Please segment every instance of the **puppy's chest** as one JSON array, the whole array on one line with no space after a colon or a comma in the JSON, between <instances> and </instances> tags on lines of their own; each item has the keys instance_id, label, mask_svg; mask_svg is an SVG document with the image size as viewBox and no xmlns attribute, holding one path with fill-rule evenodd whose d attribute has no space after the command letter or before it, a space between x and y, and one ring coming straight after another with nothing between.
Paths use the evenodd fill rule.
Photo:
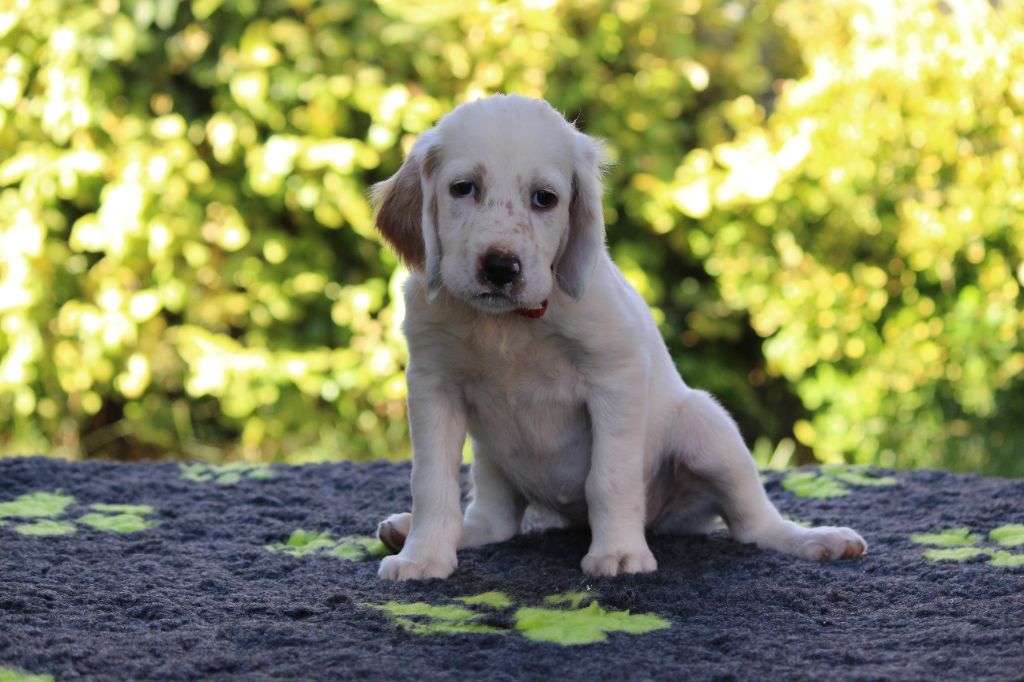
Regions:
<instances>
[{"instance_id":1,"label":"puppy's chest","mask_svg":"<svg viewBox=\"0 0 1024 682\"><path fill-rule=\"evenodd\" d=\"M575 406L583 402L585 394L585 380L573 358L574 349L571 342L555 335L545 335L529 328L529 324L478 328L452 349L456 377L469 404L486 409L499 405L507 409L529 412L541 406Z\"/></svg>"},{"instance_id":2,"label":"puppy's chest","mask_svg":"<svg viewBox=\"0 0 1024 682\"><path fill-rule=\"evenodd\" d=\"M458 357L456 379L466 400L470 434L526 498L575 519L585 518L584 483L589 466L590 422L586 406L586 381L575 360L579 352L570 340L540 333L526 325L517 325L510 331L479 329L461 347L453 349L453 357Z\"/></svg>"}]
</instances>

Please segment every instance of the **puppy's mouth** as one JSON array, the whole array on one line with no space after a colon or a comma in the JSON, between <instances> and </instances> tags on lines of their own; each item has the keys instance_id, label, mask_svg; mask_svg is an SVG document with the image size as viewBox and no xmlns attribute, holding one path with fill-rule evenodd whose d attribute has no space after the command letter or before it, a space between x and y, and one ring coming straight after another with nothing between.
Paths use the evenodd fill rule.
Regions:
<instances>
[{"instance_id":1,"label":"puppy's mouth","mask_svg":"<svg viewBox=\"0 0 1024 682\"><path fill-rule=\"evenodd\" d=\"M523 304L507 293L499 291L488 291L475 294L472 298L470 302L474 307L486 312L503 313L519 308Z\"/></svg>"}]
</instances>

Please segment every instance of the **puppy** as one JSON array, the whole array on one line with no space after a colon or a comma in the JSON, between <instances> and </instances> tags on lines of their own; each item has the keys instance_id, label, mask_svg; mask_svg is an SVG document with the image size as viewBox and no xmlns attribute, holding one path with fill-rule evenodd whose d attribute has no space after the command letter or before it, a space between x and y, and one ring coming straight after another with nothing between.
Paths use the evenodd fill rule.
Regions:
<instances>
[{"instance_id":1,"label":"puppy","mask_svg":"<svg viewBox=\"0 0 1024 682\"><path fill-rule=\"evenodd\" d=\"M413 448L412 513L395 514L380 524L380 538L401 552L380 562L379 577L392 580L444 579L457 568L457 549L504 541L518 533L527 505L558 514L572 525L589 524L593 539L580 567L587 575L604 576L654 571L657 565L645 538L646 527L657 533L699 532L721 516L737 541L810 559L856 558L866 552L866 543L853 529L832 527L803 528L783 519L767 497L751 457L732 418L707 392L690 388L679 375L645 303L617 269L606 250L601 200L603 154L600 142L579 132L545 102L510 94L461 105L419 137L398 173L373 188L377 228L412 271L405 286L409 423ZM467 432L473 443L472 494L463 516L460 504L459 469Z\"/></svg>"}]
</instances>

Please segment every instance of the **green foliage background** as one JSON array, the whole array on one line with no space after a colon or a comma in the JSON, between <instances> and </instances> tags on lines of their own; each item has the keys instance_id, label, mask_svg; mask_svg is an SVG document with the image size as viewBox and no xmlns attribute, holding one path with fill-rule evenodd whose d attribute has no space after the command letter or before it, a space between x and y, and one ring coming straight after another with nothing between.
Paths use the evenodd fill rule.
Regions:
<instances>
[{"instance_id":1,"label":"green foliage background","mask_svg":"<svg viewBox=\"0 0 1024 682\"><path fill-rule=\"evenodd\" d=\"M613 256L648 300L687 381L715 391L738 419L764 466L811 460L942 467L1023 475L1024 417L1021 284L1024 280L1024 12L1018 3L911 0L675 0L467 2L444 0L5 0L0 15L0 450L84 457L286 460L407 457L397 263L375 237L365 189L395 170L415 136L460 102L500 90L545 97L588 132L606 139L616 162L607 187L606 213Z\"/></svg>"}]
</instances>

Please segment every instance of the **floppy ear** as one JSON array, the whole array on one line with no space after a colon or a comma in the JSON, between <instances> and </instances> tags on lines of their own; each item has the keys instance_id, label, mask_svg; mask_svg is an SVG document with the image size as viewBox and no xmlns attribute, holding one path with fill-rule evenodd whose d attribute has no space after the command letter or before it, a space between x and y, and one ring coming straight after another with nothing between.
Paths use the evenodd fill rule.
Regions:
<instances>
[{"instance_id":1,"label":"floppy ear","mask_svg":"<svg viewBox=\"0 0 1024 682\"><path fill-rule=\"evenodd\" d=\"M604 153L601 141L581 133L576 133L574 144L574 170L572 184L572 195L569 208L569 227L566 242L554 268L556 279L561 289L573 298L580 298L605 247L605 230L601 200Z\"/></svg>"},{"instance_id":2,"label":"floppy ear","mask_svg":"<svg viewBox=\"0 0 1024 682\"><path fill-rule=\"evenodd\" d=\"M437 234L437 204L431 188L431 179L439 164L439 152L434 131L429 131L420 136L399 170L388 180L375 184L371 190L371 202L377 208L376 226L384 238L411 269L426 272L428 286L428 294L432 297L440 286L440 249Z\"/></svg>"}]
</instances>

